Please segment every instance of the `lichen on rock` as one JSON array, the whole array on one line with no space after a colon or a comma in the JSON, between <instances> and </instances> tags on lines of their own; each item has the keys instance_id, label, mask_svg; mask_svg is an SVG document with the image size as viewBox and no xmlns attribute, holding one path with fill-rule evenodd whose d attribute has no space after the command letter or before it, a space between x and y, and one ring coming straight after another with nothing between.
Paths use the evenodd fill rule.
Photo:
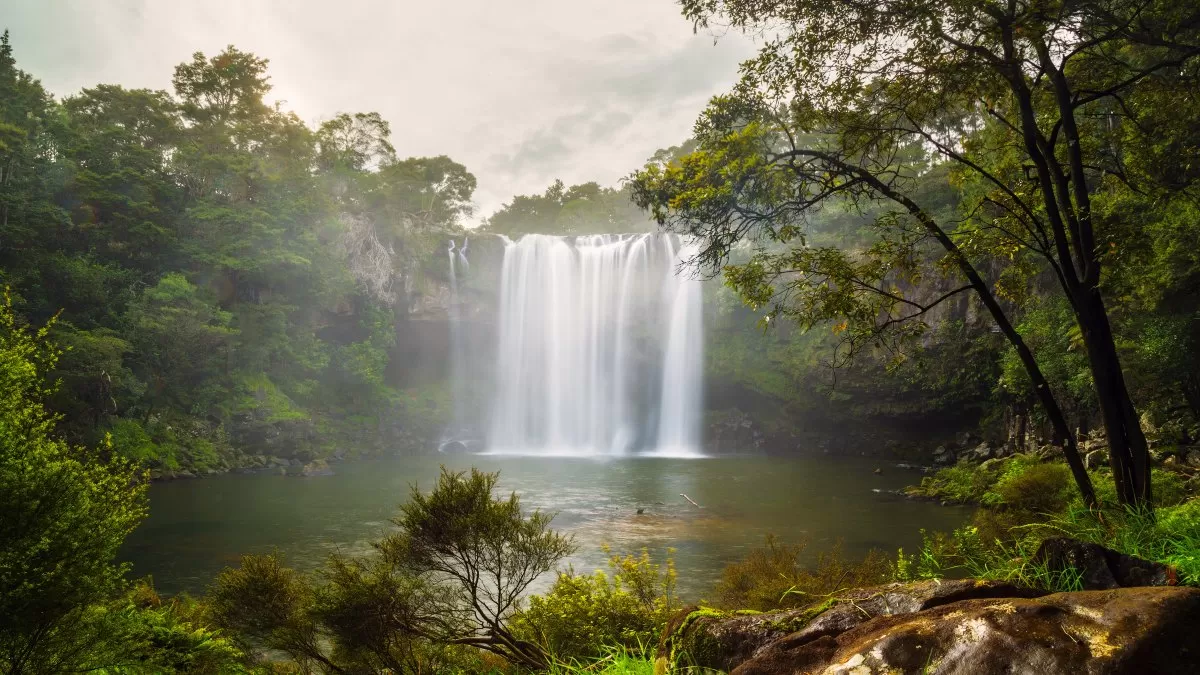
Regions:
<instances>
[{"instance_id":1,"label":"lichen on rock","mask_svg":"<svg viewBox=\"0 0 1200 675\"><path fill-rule=\"evenodd\" d=\"M740 675L772 675L812 673L1072 673L1191 673L1200 670L1200 651L1188 643L1200 627L1200 589L1172 587L1144 587L1045 595L1037 591L991 582L947 580L888 585L851 591L808 609L740 616L731 613L693 607L676 619L660 646L658 668L686 665Z\"/></svg>"}]
</instances>

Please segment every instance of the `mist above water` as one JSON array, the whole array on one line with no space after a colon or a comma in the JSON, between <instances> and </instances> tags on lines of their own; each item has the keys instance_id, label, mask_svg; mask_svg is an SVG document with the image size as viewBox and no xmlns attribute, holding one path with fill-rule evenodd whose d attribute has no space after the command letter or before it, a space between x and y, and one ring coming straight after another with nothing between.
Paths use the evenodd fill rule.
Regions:
<instances>
[{"instance_id":1,"label":"mist above water","mask_svg":"<svg viewBox=\"0 0 1200 675\"><path fill-rule=\"evenodd\" d=\"M506 244L500 282L497 372L488 445L489 452L552 456L701 455L702 379L703 356L701 283L680 266L689 254L679 237L664 234L568 236L528 235Z\"/></svg>"}]
</instances>

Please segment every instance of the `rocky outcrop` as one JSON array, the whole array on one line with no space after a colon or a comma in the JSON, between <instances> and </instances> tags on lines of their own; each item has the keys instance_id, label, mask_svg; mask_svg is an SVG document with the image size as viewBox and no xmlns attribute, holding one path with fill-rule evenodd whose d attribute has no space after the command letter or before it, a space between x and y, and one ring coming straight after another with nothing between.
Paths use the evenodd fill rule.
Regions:
<instances>
[{"instance_id":1,"label":"rocky outcrop","mask_svg":"<svg viewBox=\"0 0 1200 675\"><path fill-rule=\"evenodd\" d=\"M964 461L972 463L980 463L993 459L1003 458L1015 454L1015 449L1009 445L994 445L985 440L981 441L968 433L959 433L954 442L937 446L932 453L933 464L940 466L952 465L960 461Z\"/></svg>"},{"instance_id":2,"label":"rocky outcrop","mask_svg":"<svg viewBox=\"0 0 1200 675\"><path fill-rule=\"evenodd\" d=\"M697 659L698 665L729 671L768 645L782 638L799 636L803 639L838 634L875 616L910 613L969 598L1016 597L1035 597L1039 592L1002 583L970 580L946 580L889 585L851 590L815 607L777 612L731 616L720 611L693 607L680 613L665 632L659 655L676 661Z\"/></svg>"},{"instance_id":3,"label":"rocky outcrop","mask_svg":"<svg viewBox=\"0 0 1200 675\"><path fill-rule=\"evenodd\" d=\"M713 411L708 412L708 428L706 436L706 445L713 451L719 453L740 453L760 451L764 448L764 435L752 417L739 409L734 408L725 410Z\"/></svg>"},{"instance_id":4,"label":"rocky outcrop","mask_svg":"<svg viewBox=\"0 0 1200 675\"><path fill-rule=\"evenodd\" d=\"M325 459L317 459L307 463L296 462L288 466L284 471L285 475L299 477L307 477L330 476L335 474Z\"/></svg>"},{"instance_id":5,"label":"rocky outcrop","mask_svg":"<svg viewBox=\"0 0 1200 675\"><path fill-rule=\"evenodd\" d=\"M659 667L691 665L743 675L875 673L1036 673L1050 675L1061 673L1193 673L1200 667L1200 647L1191 644L1191 637L1200 627L1200 590L1176 587L1130 588L1045 595L1005 584L967 580L945 580L858 589L810 609L747 615L736 615L696 608L673 620L659 648Z\"/></svg>"}]
</instances>

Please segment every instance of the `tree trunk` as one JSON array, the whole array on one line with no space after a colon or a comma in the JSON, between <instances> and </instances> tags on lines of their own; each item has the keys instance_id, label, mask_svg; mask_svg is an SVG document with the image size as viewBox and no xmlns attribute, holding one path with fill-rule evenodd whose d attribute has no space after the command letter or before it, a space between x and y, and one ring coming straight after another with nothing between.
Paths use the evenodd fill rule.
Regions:
<instances>
[{"instance_id":1,"label":"tree trunk","mask_svg":"<svg viewBox=\"0 0 1200 675\"><path fill-rule=\"evenodd\" d=\"M881 194L904 206L943 247L968 281L1002 333L1015 350L1031 381L1036 396L1053 428L1055 435L1061 439L1063 453L1085 504L1090 508L1098 506L1094 489L1079 452L1075 437L1036 359L1010 320L991 289L958 246L930 215L911 199L895 190L862 168L842 163L842 167L848 167L852 173L863 179ZM810 151L810 155L829 160L829 155ZM1108 324L1101 302L1100 314L1106 329ZM1108 337L1110 346L1113 338L1110 332ZM1118 364L1116 376L1121 377ZM1113 352L1115 364L1115 346Z\"/></svg>"},{"instance_id":2,"label":"tree trunk","mask_svg":"<svg viewBox=\"0 0 1200 675\"><path fill-rule=\"evenodd\" d=\"M1026 449L1027 445L1028 427L1028 414L1024 402L1017 405L1017 417L1016 442L1018 450L1022 452Z\"/></svg>"},{"instance_id":3,"label":"tree trunk","mask_svg":"<svg viewBox=\"0 0 1200 675\"><path fill-rule=\"evenodd\" d=\"M1109 447L1110 462L1120 502L1125 505L1140 508L1148 508L1152 500L1148 446L1125 382L1107 314L1098 287L1084 288L1074 300L1076 314L1086 348Z\"/></svg>"}]
</instances>

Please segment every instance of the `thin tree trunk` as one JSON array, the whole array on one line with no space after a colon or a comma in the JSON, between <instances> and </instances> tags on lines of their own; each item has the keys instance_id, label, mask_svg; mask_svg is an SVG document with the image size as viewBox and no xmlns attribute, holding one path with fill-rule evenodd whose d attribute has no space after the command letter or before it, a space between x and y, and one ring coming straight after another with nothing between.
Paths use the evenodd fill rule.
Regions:
<instances>
[{"instance_id":1,"label":"thin tree trunk","mask_svg":"<svg viewBox=\"0 0 1200 675\"><path fill-rule=\"evenodd\" d=\"M1017 414L1017 421L1016 440L1017 446L1020 451L1024 451L1027 447L1028 423L1028 414L1024 402L1020 402L1016 408Z\"/></svg>"}]
</instances>

